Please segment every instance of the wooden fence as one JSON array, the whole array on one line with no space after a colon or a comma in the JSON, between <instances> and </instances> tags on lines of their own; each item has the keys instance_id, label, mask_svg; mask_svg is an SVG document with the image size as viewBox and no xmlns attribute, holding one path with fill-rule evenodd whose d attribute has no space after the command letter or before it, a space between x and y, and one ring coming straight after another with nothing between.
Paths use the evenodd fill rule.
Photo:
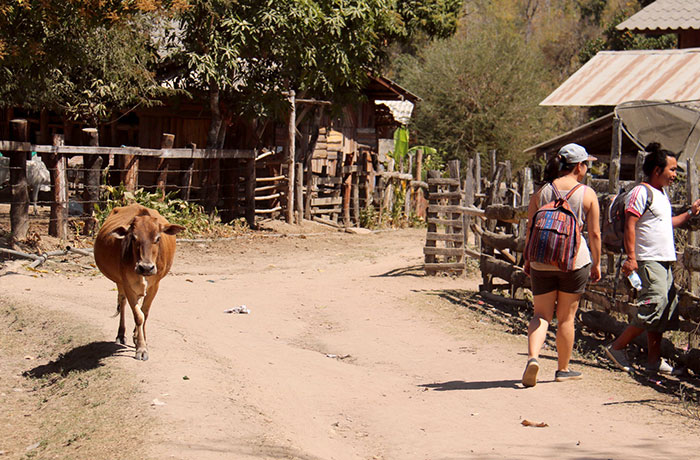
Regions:
<instances>
[{"instance_id":1,"label":"wooden fence","mask_svg":"<svg viewBox=\"0 0 700 460\"><path fill-rule=\"evenodd\" d=\"M0 190L0 196L6 196L9 190L11 233L19 241L27 236L29 217L29 200L25 163L33 151L44 160L51 176L50 195L42 194L41 204L50 205L49 234L66 239L70 210L74 220L81 220L85 235L94 231L94 222L91 218L94 206L99 203L101 186L123 184L129 192L139 188L164 193L177 191L179 198L200 204L209 212L217 211L224 222L244 215L251 227L255 227L256 219L284 217L292 209L295 223L307 218L336 228L360 226L362 210L373 209L380 217L395 208L393 201L396 189L402 190L406 199L401 212L404 216L421 215L427 205L423 196L428 184L413 179L412 170L421 176L421 156L419 151L415 165L412 158L395 170L394 161L390 158L386 167L378 161L378 153L365 149L355 152L339 152L333 163L334 168L315 172L309 163L292 162L292 175L285 150L222 150L200 149L195 146L175 149L173 134L162 134L161 149L100 146L97 129L84 128L84 145L64 146L63 136L55 135L51 146L27 143L27 124L26 120L12 120L12 141L0 141L0 152L10 157L10 187Z\"/></svg>"}]
</instances>

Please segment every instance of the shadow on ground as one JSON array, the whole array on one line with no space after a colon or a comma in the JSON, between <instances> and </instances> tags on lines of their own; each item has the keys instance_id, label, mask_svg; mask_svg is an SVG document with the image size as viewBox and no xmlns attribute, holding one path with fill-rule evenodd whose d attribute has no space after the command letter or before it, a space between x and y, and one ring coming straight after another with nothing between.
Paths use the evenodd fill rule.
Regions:
<instances>
[{"instance_id":1,"label":"shadow on ground","mask_svg":"<svg viewBox=\"0 0 700 460\"><path fill-rule=\"evenodd\" d=\"M446 290L420 291L425 294L439 297L460 308L466 308L482 316L482 321L493 323L502 326L508 333L523 336L523 356L526 357L526 341L528 326L532 313L532 305L527 302L500 302L485 298L476 292L463 290L448 289ZM700 399L700 379L689 373L678 377L650 375L645 372L643 363L646 352L643 346L630 345L629 355L638 365L629 375L638 382L659 392L675 396L686 406L696 406ZM615 338L612 334L601 333L585 327L578 316L576 328L575 356L571 362L578 365L610 370L612 372L619 372L604 355L603 347ZM460 389L484 389L496 387L488 385L503 385L510 388L510 380L502 382L448 382L440 384L434 389L442 391ZM550 326L545 344L551 349L556 349L555 335L556 329L556 318ZM700 418L700 410L696 410L697 415L688 414L694 418ZM540 359L557 359L541 355ZM512 387L519 388L518 384Z\"/></svg>"},{"instance_id":2,"label":"shadow on ground","mask_svg":"<svg viewBox=\"0 0 700 460\"><path fill-rule=\"evenodd\" d=\"M398 268L394 269L382 274L376 275L372 275L371 278L390 277L408 276L415 277L422 277L426 276L425 274L424 265L413 265L413 266Z\"/></svg>"},{"instance_id":3,"label":"shadow on ground","mask_svg":"<svg viewBox=\"0 0 700 460\"><path fill-rule=\"evenodd\" d=\"M104 365L103 360L108 357L119 354L120 351L129 350L126 346L112 342L100 341L77 347L64 354L60 354L58 358L46 364L38 366L23 373L24 377L41 378L51 374L59 374L64 377L73 371L85 371L97 368Z\"/></svg>"}]
</instances>

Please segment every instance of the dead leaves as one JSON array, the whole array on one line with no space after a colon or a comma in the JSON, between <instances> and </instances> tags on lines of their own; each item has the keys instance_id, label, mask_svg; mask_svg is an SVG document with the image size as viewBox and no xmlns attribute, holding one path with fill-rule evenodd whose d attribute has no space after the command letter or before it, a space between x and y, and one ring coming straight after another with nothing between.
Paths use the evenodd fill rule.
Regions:
<instances>
[{"instance_id":1,"label":"dead leaves","mask_svg":"<svg viewBox=\"0 0 700 460\"><path fill-rule=\"evenodd\" d=\"M547 423L543 422L533 422L526 419L525 419L520 423L524 426L531 427L546 427L550 426Z\"/></svg>"}]
</instances>

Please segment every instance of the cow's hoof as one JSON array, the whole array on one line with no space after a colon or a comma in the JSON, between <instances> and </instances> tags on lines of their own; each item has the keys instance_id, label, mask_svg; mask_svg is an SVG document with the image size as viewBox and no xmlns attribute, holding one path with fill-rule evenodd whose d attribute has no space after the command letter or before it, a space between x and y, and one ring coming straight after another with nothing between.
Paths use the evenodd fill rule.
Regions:
<instances>
[{"instance_id":1,"label":"cow's hoof","mask_svg":"<svg viewBox=\"0 0 700 460\"><path fill-rule=\"evenodd\" d=\"M115 342L121 345L126 345L126 342L125 337L121 336L123 337L117 337Z\"/></svg>"},{"instance_id":2,"label":"cow's hoof","mask_svg":"<svg viewBox=\"0 0 700 460\"><path fill-rule=\"evenodd\" d=\"M148 360L148 354L147 350L137 350L135 355L135 359L144 361Z\"/></svg>"}]
</instances>

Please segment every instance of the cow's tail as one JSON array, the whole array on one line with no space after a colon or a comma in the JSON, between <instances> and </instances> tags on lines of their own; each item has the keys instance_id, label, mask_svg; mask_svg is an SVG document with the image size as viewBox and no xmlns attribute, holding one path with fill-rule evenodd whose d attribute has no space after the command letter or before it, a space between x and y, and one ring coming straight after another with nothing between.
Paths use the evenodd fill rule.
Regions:
<instances>
[{"instance_id":1,"label":"cow's tail","mask_svg":"<svg viewBox=\"0 0 700 460\"><path fill-rule=\"evenodd\" d=\"M114 318L120 315L121 311L120 306L122 304L118 303L115 314L111 317Z\"/></svg>"}]
</instances>

